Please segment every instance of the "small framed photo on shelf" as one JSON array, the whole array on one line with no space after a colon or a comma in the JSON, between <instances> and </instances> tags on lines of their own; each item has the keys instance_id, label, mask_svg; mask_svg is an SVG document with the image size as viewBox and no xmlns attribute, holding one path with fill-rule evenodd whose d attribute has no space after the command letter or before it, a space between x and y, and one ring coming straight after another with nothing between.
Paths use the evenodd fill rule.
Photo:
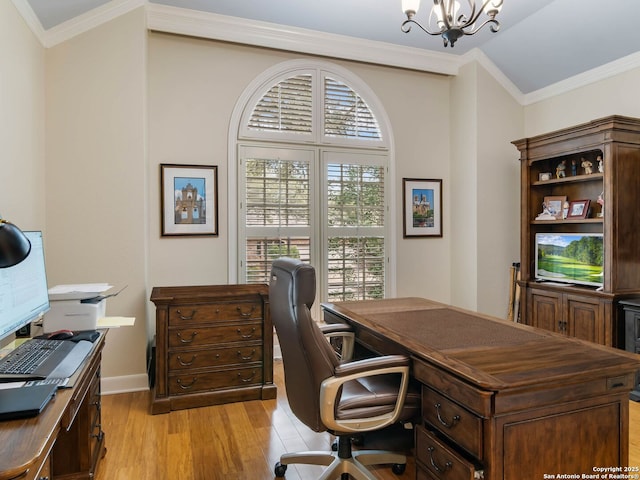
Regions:
<instances>
[{"instance_id":1,"label":"small framed photo on shelf","mask_svg":"<svg viewBox=\"0 0 640 480\"><path fill-rule=\"evenodd\" d=\"M541 172L540 174L539 172L538 179L540 181L548 181L552 179L552 173L550 172Z\"/></svg>"},{"instance_id":2,"label":"small framed photo on shelf","mask_svg":"<svg viewBox=\"0 0 640 480\"><path fill-rule=\"evenodd\" d=\"M165 164L161 164L161 204L162 236L218 235L218 199L217 166Z\"/></svg>"},{"instance_id":3,"label":"small framed photo on shelf","mask_svg":"<svg viewBox=\"0 0 640 480\"><path fill-rule=\"evenodd\" d=\"M587 218L589 212L590 200L579 200L575 201L571 201L569 205L569 210L567 215L567 219L583 219Z\"/></svg>"},{"instance_id":4,"label":"small framed photo on shelf","mask_svg":"<svg viewBox=\"0 0 640 480\"><path fill-rule=\"evenodd\" d=\"M567 196L545 196L544 199L543 211L554 217L559 220L563 219L563 205L567 200Z\"/></svg>"}]
</instances>

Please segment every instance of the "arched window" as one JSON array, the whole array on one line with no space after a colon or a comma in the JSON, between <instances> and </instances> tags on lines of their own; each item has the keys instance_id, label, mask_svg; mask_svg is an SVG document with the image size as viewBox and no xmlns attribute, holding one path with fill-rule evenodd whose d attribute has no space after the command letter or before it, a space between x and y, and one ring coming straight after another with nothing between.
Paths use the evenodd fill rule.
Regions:
<instances>
[{"instance_id":1,"label":"arched window","mask_svg":"<svg viewBox=\"0 0 640 480\"><path fill-rule=\"evenodd\" d=\"M390 234L389 207L390 138L385 114L379 107L375 96L361 80L342 68L322 62L293 61L282 64L266 72L249 87L236 107L238 122L237 136L233 139L237 181L237 280L242 283L268 282L271 262L282 255L297 257L315 266L317 273L319 299L329 301L383 298L389 291Z\"/></svg>"}]
</instances>

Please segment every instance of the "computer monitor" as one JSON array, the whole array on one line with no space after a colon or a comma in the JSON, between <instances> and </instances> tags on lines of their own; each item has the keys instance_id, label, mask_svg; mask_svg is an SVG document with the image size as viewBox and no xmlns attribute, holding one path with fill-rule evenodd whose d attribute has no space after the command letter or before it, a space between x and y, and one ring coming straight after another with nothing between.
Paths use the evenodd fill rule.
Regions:
<instances>
[{"instance_id":1,"label":"computer monitor","mask_svg":"<svg viewBox=\"0 0 640 480\"><path fill-rule=\"evenodd\" d=\"M31 244L31 251L25 260L11 267L0 269L0 340L6 337L35 320L50 309L46 274L42 232L38 231L26 231L25 234Z\"/></svg>"}]
</instances>

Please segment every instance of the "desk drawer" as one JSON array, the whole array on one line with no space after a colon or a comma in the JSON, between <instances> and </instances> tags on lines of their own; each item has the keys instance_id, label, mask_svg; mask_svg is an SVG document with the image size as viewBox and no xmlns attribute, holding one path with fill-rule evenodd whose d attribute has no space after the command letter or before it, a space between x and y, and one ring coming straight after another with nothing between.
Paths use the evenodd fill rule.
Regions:
<instances>
[{"instance_id":1,"label":"desk drawer","mask_svg":"<svg viewBox=\"0 0 640 480\"><path fill-rule=\"evenodd\" d=\"M262 322L245 322L213 327L200 327L173 329L169 329L169 348L192 347L210 345L217 345L223 343L248 342L251 341L262 340Z\"/></svg>"},{"instance_id":2,"label":"desk drawer","mask_svg":"<svg viewBox=\"0 0 640 480\"><path fill-rule=\"evenodd\" d=\"M434 434L419 426L416 429L416 454L418 469L426 470L428 474L422 478L441 480L473 480L480 477L476 474L476 470L473 464L468 461L451 449L443 442L436 438Z\"/></svg>"},{"instance_id":3,"label":"desk drawer","mask_svg":"<svg viewBox=\"0 0 640 480\"><path fill-rule=\"evenodd\" d=\"M262 361L263 350L261 344L256 344L252 345L244 345L222 348L215 348L181 351L173 351L169 353L169 371L172 372L182 370L224 366L230 365L253 363Z\"/></svg>"},{"instance_id":4,"label":"desk drawer","mask_svg":"<svg viewBox=\"0 0 640 480\"><path fill-rule=\"evenodd\" d=\"M252 386L261 384L263 380L263 374L261 366L249 367L211 372L193 373L187 373L169 376L169 391L170 395L181 395L226 388Z\"/></svg>"},{"instance_id":5,"label":"desk drawer","mask_svg":"<svg viewBox=\"0 0 640 480\"><path fill-rule=\"evenodd\" d=\"M439 393L423 385L422 392L422 412L424 420L453 441L455 443L479 459L483 459L483 424L482 419L467 410Z\"/></svg>"},{"instance_id":6,"label":"desk drawer","mask_svg":"<svg viewBox=\"0 0 640 480\"><path fill-rule=\"evenodd\" d=\"M261 319L263 315L262 308L262 303L258 301L246 301L248 302L218 303L195 305L182 305L169 308L169 326L177 326L187 324L197 324L228 320L240 320Z\"/></svg>"}]
</instances>

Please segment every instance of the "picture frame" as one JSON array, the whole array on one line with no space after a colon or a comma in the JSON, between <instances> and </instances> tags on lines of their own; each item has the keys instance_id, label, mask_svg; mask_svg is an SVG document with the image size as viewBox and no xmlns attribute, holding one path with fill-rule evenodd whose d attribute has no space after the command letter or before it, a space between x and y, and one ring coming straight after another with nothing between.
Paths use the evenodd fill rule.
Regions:
<instances>
[{"instance_id":1,"label":"picture frame","mask_svg":"<svg viewBox=\"0 0 640 480\"><path fill-rule=\"evenodd\" d=\"M586 219L589 213L590 200L585 200L571 201L569 205L569 211L568 209L567 219Z\"/></svg>"},{"instance_id":2,"label":"picture frame","mask_svg":"<svg viewBox=\"0 0 640 480\"><path fill-rule=\"evenodd\" d=\"M558 220L563 220L563 208L564 204L567 200L567 196L545 196L543 202L544 203L543 210L546 211L552 215Z\"/></svg>"},{"instance_id":3,"label":"picture frame","mask_svg":"<svg viewBox=\"0 0 640 480\"><path fill-rule=\"evenodd\" d=\"M161 202L161 236L218 236L218 197L217 166L199 165L160 164Z\"/></svg>"},{"instance_id":4,"label":"picture frame","mask_svg":"<svg viewBox=\"0 0 640 480\"><path fill-rule=\"evenodd\" d=\"M427 179L403 178L403 238L428 237L443 237L442 222L442 179Z\"/></svg>"}]
</instances>

